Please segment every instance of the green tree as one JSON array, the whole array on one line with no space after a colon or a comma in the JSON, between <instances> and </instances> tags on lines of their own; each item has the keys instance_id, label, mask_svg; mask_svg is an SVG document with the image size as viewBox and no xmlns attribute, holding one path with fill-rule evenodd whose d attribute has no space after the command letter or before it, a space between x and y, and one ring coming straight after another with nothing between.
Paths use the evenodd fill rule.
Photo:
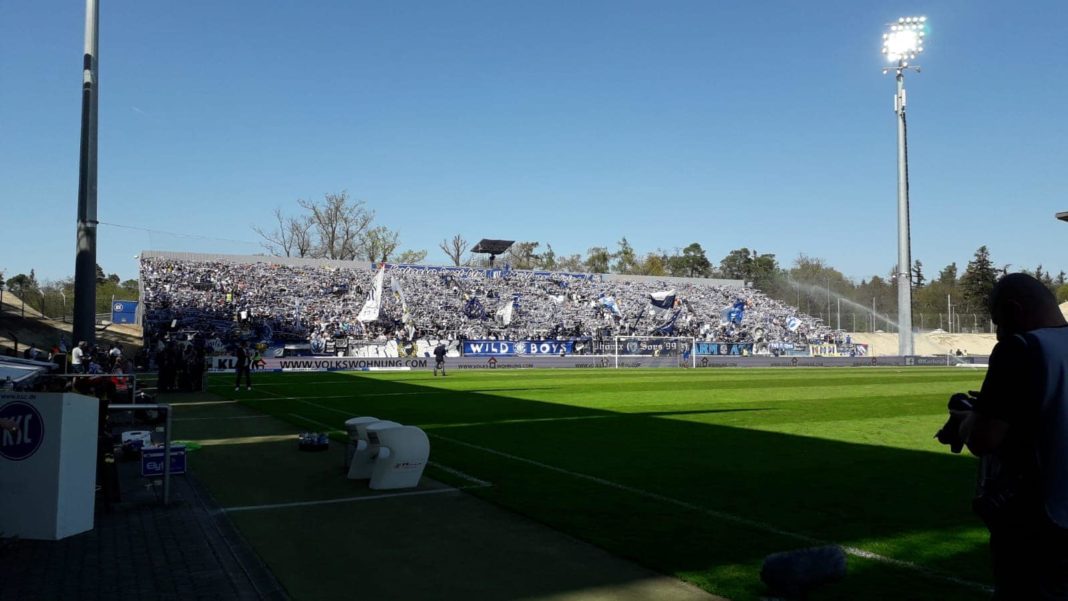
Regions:
<instances>
[{"instance_id":1,"label":"green tree","mask_svg":"<svg viewBox=\"0 0 1068 601\"><path fill-rule=\"evenodd\" d=\"M651 252L645 255L641 260L637 268L637 273L642 275L657 276L663 276L668 274L668 259L664 252Z\"/></svg>"},{"instance_id":2,"label":"green tree","mask_svg":"<svg viewBox=\"0 0 1068 601\"><path fill-rule=\"evenodd\" d=\"M940 283L947 286L953 287L957 286L958 270L957 264L955 262L948 265L939 272L938 281Z\"/></svg>"},{"instance_id":3,"label":"green tree","mask_svg":"<svg viewBox=\"0 0 1068 601\"><path fill-rule=\"evenodd\" d=\"M515 242L507 252L507 256L512 268L528 270L536 268L540 260L539 255L535 252L541 243L534 241Z\"/></svg>"},{"instance_id":4,"label":"green tree","mask_svg":"<svg viewBox=\"0 0 1068 601\"><path fill-rule=\"evenodd\" d=\"M1056 298L1058 303L1068 302L1068 284L1063 284L1058 287L1056 294Z\"/></svg>"},{"instance_id":5,"label":"green tree","mask_svg":"<svg viewBox=\"0 0 1068 601\"><path fill-rule=\"evenodd\" d=\"M912 283L915 288L920 288L924 286L927 280L926 279L923 272L923 266L921 261L917 259L914 262L912 270Z\"/></svg>"},{"instance_id":6,"label":"green tree","mask_svg":"<svg viewBox=\"0 0 1068 601\"><path fill-rule=\"evenodd\" d=\"M586 271L586 266L580 254L572 254L570 255L562 256L556 259L557 270L572 273L580 273Z\"/></svg>"},{"instance_id":7,"label":"green tree","mask_svg":"<svg viewBox=\"0 0 1068 601\"><path fill-rule=\"evenodd\" d=\"M393 231L383 225L367 230L362 247L362 256L368 261L375 264L389 261L390 257L396 250L399 246L399 232Z\"/></svg>"},{"instance_id":8,"label":"green tree","mask_svg":"<svg viewBox=\"0 0 1068 601\"><path fill-rule=\"evenodd\" d=\"M587 250L587 256L584 263L587 271L594 273L608 273L611 256L606 247L593 247Z\"/></svg>"},{"instance_id":9,"label":"green tree","mask_svg":"<svg viewBox=\"0 0 1068 601\"><path fill-rule=\"evenodd\" d=\"M984 245L979 248L969 263L960 279L960 287L965 307L963 312L968 312L987 316L989 297L998 278L998 273L991 260L988 248Z\"/></svg>"},{"instance_id":10,"label":"green tree","mask_svg":"<svg viewBox=\"0 0 1068 601\"><path fill-rule=\"evenodd\" d=\"M21 274L14 276L6 281L6 285L9 290L21 298L29 302L29 296L36 291L38 287L35 277L31 269L31 275Z\"/></svg>"},{"instance_id":11,"label":"green tree","mask_svg":"<svg viewBox=\"0 0 1068 601\"><path fill-rule=\"evenodd\" d=\"M624 236L618 243L618 250L611 255L615 262L612 265L612 270L617 273L624 274L632 274L636 272L638 263L637 256L633 248Z\"/></svg>"},{"instance_id":12,"label":"green tree","mask_svg":"<svg viewBox=\"0 0 1068 601\"><path fill-rule=\"evenodd\" d=\"M712 275L712 266L704 250L699 243L695 242L682 249L681 254L667 258L667 267L671 275L683 277L708 277Z\"/></svg>"},{"instance_id":13,"label":"green tree","mask_svg":"<svg viewBox=\"0 0 1068 601\"><path fill-rule=\"evenodd\" d=\"M752 264L754 253L744 246L743 248L730 251L720 262L720 271L723 276L730 279L736 279L749 280L751 276Z\"/></svg>"},{"instance_id":14,"label":"green tree","mask_svg":"<svg viewBox=\"0 0 1068 601\"><path fill-rule=\"evenodd\" d=\"M417 264L421 262L427 257L427 250L413 250L409 249L402 252L396 257L396 263L401 264Z\"/></svg>"},{"instance_id":15,"label":"green tree","mask_svg":"<svg viewBox=\"0 0 1068 601\"><path fill-rule=\"evenodd\" d=\"M538 268L548 271L556 270L558 266L555 252L550 244L546 243L546 251L540 255L538 263Z\"/></svg>"}]
</instances>

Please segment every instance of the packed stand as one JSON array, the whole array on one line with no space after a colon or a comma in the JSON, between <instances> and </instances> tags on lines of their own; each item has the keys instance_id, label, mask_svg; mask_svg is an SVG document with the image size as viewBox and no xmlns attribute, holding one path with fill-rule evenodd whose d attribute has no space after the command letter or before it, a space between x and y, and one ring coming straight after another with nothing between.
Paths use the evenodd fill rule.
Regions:
<instances>
[{"instance_id":1,"label":"packed stand","mask_svg":"<svg viewBox=\"0 0 1068 601\"><path fill-rule=\"evenodd\" d=\"M699 281L669 284L655 281L603 280L598 275L412 266L387 266L380 318L363 324L355 319L371 289L375 272L367 269L324 266L293 266L264 262L191 261L144 256L141 267L146 346L162 350L175 332L184 332L189 339L210 341L209 345L228 346L243 337L275 342L305 342L337 337L371 341L429 339L582 339L629 335L691 336L706 341L770 344L822 342L835 337L823 324L752 289L714 285ZM671 288L677 299L668 307L654 307L651 295ZM744 307L742 314L729 314L732 307ZM401 296L408 309L403 312Z\"/></svg>"}]
</instances>

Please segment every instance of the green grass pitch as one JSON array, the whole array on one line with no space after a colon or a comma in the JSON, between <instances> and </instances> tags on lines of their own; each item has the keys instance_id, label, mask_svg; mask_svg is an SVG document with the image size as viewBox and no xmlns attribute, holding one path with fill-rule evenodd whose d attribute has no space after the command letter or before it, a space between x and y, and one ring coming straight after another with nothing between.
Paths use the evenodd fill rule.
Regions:
<instances>
[{"instance_id":1,"label":"green grass pitch","mask_svg":"<svg viewBox=\"0 0 1068 601\"><path fill-rule=\"evenodd\" d=\"M425 372L383 373L313 373L256 375L255 391L236 393L217 383L218 391L307 428L309 419L338 428L347 417L368 415L423 427L431 437L431 460L493 483L470 492L613 552L731 599L756 599L765 592L759 581L759 566L765 554L832 541L852 549L847 580L811 597L817 599L983 599L990 581L985 530L969 511L977 460L952 454L931 437L945 420L945 404L950 393L978 388L984 372L968 369L924 368L450 371L446 379ZM447 472L431 474L447 481Z\"/></svg>"}]
</instances>

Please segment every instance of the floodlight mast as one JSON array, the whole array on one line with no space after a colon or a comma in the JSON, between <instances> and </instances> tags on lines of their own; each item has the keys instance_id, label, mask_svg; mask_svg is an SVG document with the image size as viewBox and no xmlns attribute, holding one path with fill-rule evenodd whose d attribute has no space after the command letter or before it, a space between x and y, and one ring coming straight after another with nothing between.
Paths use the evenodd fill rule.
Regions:
<instances>
[{"instance_id":1,"label":"floodlight mast","mask_svg":"<svg viewBox=\"0 0 1068 601\"><path fill-rule=\"evenodd\" d=\"M905 356L914 355L911 305L912 301L911 252L907 150L906 97L904 85L904 72L909 69L920 70L918 66L910 65L909 61L915 59L923 49L923 43L926 32L926 17L904 17L889 25L889 31L883 35L883 54L897 65L883 69L884 74L894 71L896 76L896 93L894 97L894 110L897 116L898 214L898 253L897 268L899 355Z\"/></svg>"},{"instance_id":2,"label":"floodlight mast","mask_svg":"<svg viewBox=\"0 0 1068 601\"><path fill-rule=\"evenodd\" d=\"M73 324L74 344L84 341L92 345L95 341L96 269L97 207L97 126L98 104L98 37L99 5L98 0L86 0L85 43L83 58L83 75L77 223L77 232Z\"/></svg>"}]
</instances>

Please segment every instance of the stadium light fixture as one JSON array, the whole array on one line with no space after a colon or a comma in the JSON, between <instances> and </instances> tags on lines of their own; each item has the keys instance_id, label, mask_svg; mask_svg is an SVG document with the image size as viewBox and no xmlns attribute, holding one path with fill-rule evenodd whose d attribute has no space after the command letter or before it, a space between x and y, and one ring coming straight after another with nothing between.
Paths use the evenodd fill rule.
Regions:
<instances>
[{"instance_id":1,"label":"stadium light fixture","mask_svg":"<svg viewBox=\"0 0 1068 601\"><path fill-rule=\"evenodd\" d=\"M897 195L898 199L898 254L897 267L899 354L903 356L913 355L912 316L912 288L907 150L906 97L904 85L904 73L911 68L919 73L919 67L910 63L923 52L927 31L927 18L923 16L901 17L895 22L890 23L883 35L882 54L893 65L883 68L884 75L894 71L896 78L896 93L894 97L894 111L897 115L898 133L897 163L898 167Z\"/></svg>"}]
</instances>

